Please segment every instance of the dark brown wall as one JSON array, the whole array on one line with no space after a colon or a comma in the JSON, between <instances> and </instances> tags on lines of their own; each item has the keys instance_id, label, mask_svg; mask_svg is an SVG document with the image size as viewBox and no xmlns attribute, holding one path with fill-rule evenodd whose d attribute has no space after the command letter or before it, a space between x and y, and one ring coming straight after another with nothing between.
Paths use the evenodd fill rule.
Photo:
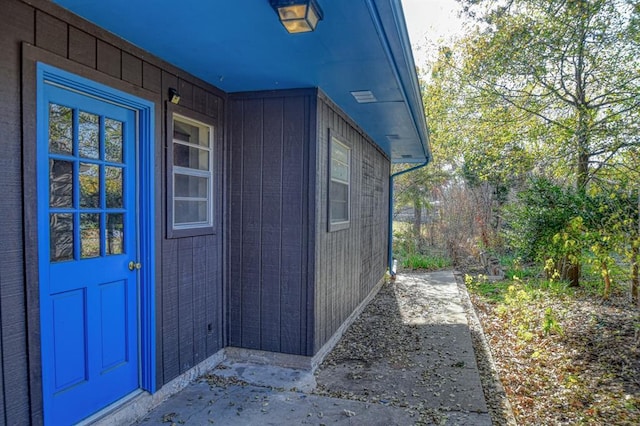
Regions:
<instances>
[{"instance_id":1,"label":"dark brown wall","mask_svg":"<svg viewBox=\"0 0 640 426\"><path fill-rule=\"evenodd\" d=\"M25 287L22 203L21 90L20 46L22 41L33 42L35 37L34 24L34 10L14 1L6 1L1 4L0 32L0 95L4 101L0 103L0 322L1 326L0 393L3 397L0 401L0 424L27 424L30 418L29 393L29 372L27 366L27 327L25 309Z\"/></svg>"},{"instance_id":2,"label":"dark brown wall","mask_svg":"<svg viewBox=\"0 0 640 426\"><path fill-rule=\"evenodd\" d=\"M315 185L317 212L316 224L315 281L314 295L315 299L314 353L321 348L382 278L386 270L389 185L390 161L326 96L320 96L317 111L317 179ZM351 216L349 228L328 233L327 219L328 213L326 206L328 197L329 142L330 133L338 135L351 146Z\"/></svg>"},{"instance_id":3,"label":"dark brown wall","mask_svg":"<svg viewBox=\"0 0 640 426\"><path fill-rule=\"evenodd\" d=\"M229 287L229 342L231 346L304 355L310 355L307 325L311 312L307 310L308 256L312 249L312 241L309 237L310 200L309 191L309 154L312 144L310 132L313 124L310 120L315 107L315 90L298 91L263 92L229 95L230 123L229 129L230 159Z\"/></svg>"},{"instance_id":4,"label":"dark brown wall","mask_svg":"<svg viewBox=\"0 0 640 426\"><path fill-rule=\"evenodd\" d=\"M225 95L215 88L136 48L45 0L28 0L29 4L16 0L2 0L0 19L0 176L0 396L0 424L18 424L41 423L40 365L37 265L35 178L35 111L33 107L35 81L33 61L23 69L21 52L25 43L34 46L27 49L34 58L155 102L156 106L156 208L159 214L156 226L157 363L157 384L162 385L223 347L222 310L222 201L223 157L222 150ZM164 114L168 87L176 87L182 95L181 106L210 117L217 126L216 201L217 233L213 235L170 240L165 238L165 201Z\"/></svg>"},{"instance_id":5,"label":"dark brown wall","mask_svg":"<svg viewBox=\"0 0 640 426\"><path fill-rule=\"evenodd\" d=\"M234 95L227 106L226 94L44 0L2 0L0 20L0 211L0 396L0 424L42 423L38 302L35 179L35 59L156 102L156 207L159 213L156 225L157 382L161 386L226 345L305 355L314 354L369 292L384 272L389 162L338 109L313 90ZM181 106L210 118L216 125L216 234L176 239L166 239L165 128L168 87L176 87L182 96ZM327 158L329 127L353 144L352 225L346 230L328 233L326 223ZM223 225L228 231L228 329L223 329ZM223 151L225 113L230 118L229 150ZM22 48L31 53L30 65L23 67ZM224 200L223 181L227 177L228 200Z\"/></svg>"},{"instance_id":6,"label":"dark brown wall","mask_svg":"<svg viewBox=\"0 0 640 426\"><path fill-rule=\"evenodd\" d=\"M390 164L388 158L324 95L316 90L231 94L229 100L230 192L229 341L231 346L313 356L372 290L383 276L386 268L389 180ZM329 140L330 131L346 140L352 148L351 225L345 230L327 232L327 203Z\"/></svg>"}]
</instances>

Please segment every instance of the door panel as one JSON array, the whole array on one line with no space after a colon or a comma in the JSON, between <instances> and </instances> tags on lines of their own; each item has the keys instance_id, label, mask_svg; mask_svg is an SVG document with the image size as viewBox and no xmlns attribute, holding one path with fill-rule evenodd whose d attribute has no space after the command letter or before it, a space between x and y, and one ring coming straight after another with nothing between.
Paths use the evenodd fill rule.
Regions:
<instances>
[{"instance_id":1,"label":"door panel","mask_svg":"<svg viewBox=\"0 0 640 426\"><path fill-rule=\"evenodd\" d=\"M85 338L86 330L85 320L86 315L85 306L85 291L81 289L57 294L51 297L52 304L53 338L53 349L55 376L55 382L54 386L55 392L60 392L85 380L87 368L85 353L86 342Z\"/></svg>"},{"instance_id":2,"label":"door panel","mask_svg":"<svg viewBox=\"0 0 640 426\"><path fill-rule=\"evenodd\" d=\"M129 331L127 325L127 281L122 281L100 284L100 321L102 342L101 343L102 354L101 359L101 374L124 363L128 362L128 357L129 351L128 344L129 340L128 337Z\"/></svg>"},{"instance_id":3,"label":"door panel","mask_svg":"<svg viewBox=\"0 0 640 426\"><path fill-rule=\"evenodd\" d=\"M44 84L41 101L44 105L39 116L38 159L38 227L40 266L40 297L42 344L43 388L46 424L69 424L82 420L140 387L139 330L138 320L140 311L138 272L127 267L130 261L137 262L136 149L136 114L133 110L51 84Z\"/></svg>"}]
</instances>

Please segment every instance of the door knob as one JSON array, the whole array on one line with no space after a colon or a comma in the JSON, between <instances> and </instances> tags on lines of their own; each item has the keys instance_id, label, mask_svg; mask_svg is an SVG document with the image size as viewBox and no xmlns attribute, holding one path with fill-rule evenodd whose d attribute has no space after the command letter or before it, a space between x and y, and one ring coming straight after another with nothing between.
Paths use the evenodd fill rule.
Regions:
<instances>
[{"instance_id":1,"label":"door knob","mask_svg":"<svg viewBox=\"0 0 640 426\"><path fill-rule=\"evenodd\" d=\"M141 263L133 262L135 261L130 261L128 265L129 270L132 271L141 269L142 266Z\"/></svg>"}]
</instances>

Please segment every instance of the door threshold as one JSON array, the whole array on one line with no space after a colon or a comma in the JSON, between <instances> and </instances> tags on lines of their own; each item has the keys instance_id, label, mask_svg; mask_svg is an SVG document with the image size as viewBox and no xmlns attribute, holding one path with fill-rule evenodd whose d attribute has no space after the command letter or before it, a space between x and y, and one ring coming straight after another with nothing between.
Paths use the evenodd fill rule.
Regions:
<instances>
[{"instance_id":1,"label":"door threshold","mask_svg":"<svg viewBox=\"0 0 640 426\"><path fill-rule=\"evenodd\" d=\"M90 425L104 417L127 403L141 394L145 392L145 391L139 388L130 393L122 398L114 402L87 418L77 423L77 426L85 426Z\"/></svg>"}]
</instances>

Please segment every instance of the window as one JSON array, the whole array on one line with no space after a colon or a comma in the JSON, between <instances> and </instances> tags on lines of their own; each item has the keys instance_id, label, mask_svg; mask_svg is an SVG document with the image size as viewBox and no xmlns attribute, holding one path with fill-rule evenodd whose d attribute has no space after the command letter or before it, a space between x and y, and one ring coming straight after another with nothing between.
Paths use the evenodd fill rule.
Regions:
<instances>
[{"instance_id":1,"label":"window","mask_svg":"<svg viewBox=\"0 0 640 426\"><path fill-rule=\"evenodd\" d=\"M213 126L173 113L169 135L170 139L168 157L170 178L168 196L170 206L168 204L169 236L184 236L199 235L213 232L213 189L214 185L213 164Z\"/></svg>"},{"instance_id":2,"label":"window","mask_svg":"<svg viewBox=\"0 0 640 426\"><path fill-rule=\"evenodd\" d=\"M330 170L329 193L329 231L333 231L348 228L350 217L350 206L351 150L345 143L339 140L335 136L331 136L330 141Z\"/></svg>"}]
</instances>

